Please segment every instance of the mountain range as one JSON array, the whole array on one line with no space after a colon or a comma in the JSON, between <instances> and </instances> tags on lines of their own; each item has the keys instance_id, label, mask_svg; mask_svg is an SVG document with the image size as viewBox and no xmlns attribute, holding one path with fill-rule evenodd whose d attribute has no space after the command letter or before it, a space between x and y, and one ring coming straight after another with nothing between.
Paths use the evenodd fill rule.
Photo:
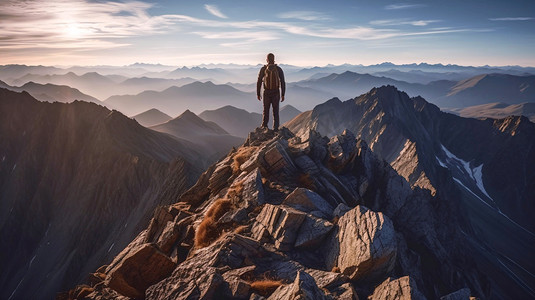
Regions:
<instances>
[{"instance_id":1,"label":"mountain range","mask_svg":"<svg viewBox=\"0 0 535 300\"><path fill-rule=\"evenodd\" d=\"M368 74L361 74L348 71L340 74L332 74L325 77L297 82L296 85L316 88L332 94L341 99L348 99L353 98L375 87L386 85L392 85L412 95L419 95L442 108L455 108L471 106L499 101L509 104L516 104L524 102L535 102L535 75L519 76L499 74L490 74L480 75L459 81L441 80L425 84L404 82L385 77L378 77Z\"/></svg>"},{"instance_id":2,"label":"mountain range","mask_svg":"<svg viewBox=\"0 0 535 300\"><path fill-rule=\"evenodd\" d=\"M509 116L524 116L530 119L530 121L535 123L535 103L525 103L509 105L504 103L496 102L498 103L481 104L483 105L472 106L464 108L454 109L449 112L451 112L467 118L487 118L500 119L505 118Z\"/></svg>"},{"instance_id":3,"label":"mountain range","mask_svg":"<svg viewBox=\"0 0 535 300\"><path fill-rule=\"evenodd\" d=\"M105 103L117 108L122 112L128 115L138 114L151 108L155 108L169 115L178 115L189 109L191 111L199 113L207 109L215 109L227 105L231 105L243 108L251 111L258 110L260 106L256 102L256 96L251 93L246 93L226 85L217 85L209 81L207 82L196 82L179 87L174 86L160 92L154 91L146 91L136 95L113 96L105 100Z\"/></svg>"},{"instance_id":4,"label":"mountain range","mask_svg":"<svg viewBox=\"0 0 535 300\"><path fill-rule=\"evenodd\" d=\"M147 224L155 206L173 202L183 192L194 183L203 168L198 150L191 144L145 128L120 113L92 103L76 101L68 104L39 102L26 92L19 93L0 88L0 186L0 242L3 246L0 257L0 299L50 299L58 292L86 279L88 273L116 255Z\"/></svg>"},{"instance_id":5,"label":"mountain range","mask_svg":"<svg viewBox=\"0 0 535 300\"><path fill-rule=\"evenodd\" d=\"M26 91L27 92L40 101L51 102L57 101L66 103L71 102L78 100L96 103L99 104L104 104L96 98L85 94L74 88L68 86L62 85L56 85L48 83L46 84L42 84L31 82L29 82L19 87L9 85L1 81L0 82L0 88L3 88L18 92Z\"/></svg>"},{"instance_id":6,"label":"mountain range","mask_svg":"<svg viewBox=\"0 0 535 300\"><path fill-rule=\"evenodd\" d=\"M178 117L161 124L150 127L150 129L160 132L169 134L180 139L189 141L196 146L199 152L206 153L204 156L211 158L213 162L228 153L232 148L240 145L244 142L243 138L231 135L215 123L206 121L202 119L189 110L187 110Z\"/></svg>"},{"instance_id":7,"label":"mountain range","mask_svg":"<svg viewBox=\"0 0 535 300\"><path fill-rule=\"evenodd\" d=\"M258 113L251 113L245 110L230 106L225 106L214 110L203 111L199 116L204 120L214 122L233 135L245 138L248 136L249 132L255 128L260 126L262 122L262 115ZM280 108L279 114L280 124L283 124L291 120L301 112L291 105L285 105ZM270 122L269 126L272 127L272 122L273 118L270 114Z\"/></svg>"}]
</instances>

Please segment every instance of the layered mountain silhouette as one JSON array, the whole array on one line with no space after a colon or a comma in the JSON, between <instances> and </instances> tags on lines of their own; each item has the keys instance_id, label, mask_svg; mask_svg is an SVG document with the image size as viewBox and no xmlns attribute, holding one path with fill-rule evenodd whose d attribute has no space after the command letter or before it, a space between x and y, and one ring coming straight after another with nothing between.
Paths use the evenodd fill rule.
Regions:
<instances>
[{"instance_id":1,"label":"layered mountain silhouette","mask_svg":"<svg viewBox=\"0 0 535 300\"><path fill-rule=\"evenodd\" d=\"M85 94L74 88L69 87L64 85L44 84L29 82L19 87L9 85L1 81L0 82L0 88L5 88L13 91L20 92L25 91L31 94L35 98L41 101L52 102L56 101L65 103L72 102L76 100L91 102L99 104L104 104L96 98Z\"/></svg>"},{"instance_id":2,"label":"layered mountain silhouette","mask_svg":"<svg viewBox=\"0 0 535 300\"><path fill-rule=\"evenodd\" d=\"M535 103L526 103L507 105L509 104L498 102L496 103L492 103L473 106L468 107L460 109L455 109L450 112L452 112L459 115L463 117L472 118L487 118L500 119L505 118L509 116L524 116L530 119L530 121L535 123Z\"/></svg>"},{"instance_id":3,"label":"layered mountain silhouette","mask_svg":"<svg viewBox=\"0 0 535 300\"><path fill-rule=\"evenodd\" d=\"M146 127L148 127L164 123L172 119L172 117L156 109L151 109L139 114L132 117L134 119L140 124Z\"/></svg>"},{"instance_id":4,"label":"layered mountain silhouette","mask_svg":"<svg viewBox=\"0 0 535 300\"><path fill-rule=\"evenodd\" d=\"M535 76L520 76L501 74L486 74L459 81L443 80L433 81L427 84L413 83L395 80L387 77L379 77L368 74L361 74L348 71L340 74L332 74L325 77L297 82L297 86L314 87L333 94L342 99L349 99L366 92L374 87L385 85L392 85L412 95L419 95L439 106L448 108L465 107L494 102L503 102L509 104L518 104L524 102L535 102Z\"/></svg>"},{"instance_id":5,"label":"layered mountain silhouette","mask_svg":"<svg viewBox=\"0 0 535 300\"><path fill-rule=\"evenodd\" d=\"M204 120L214 122L233 135L245 138L251 130L261 125L262 119L262 114L251 112L231 106L225 106L214 110L207 110L198 115ZM285 105L281 107L279 112L280 124L283 124L289 121L298 115L301 112L291 105ZM270 122L274 118L270 114Z\"/></svg>"},{"instance_id":6,"label":"layered mountain silhouette","mask_svg":"<svg viewBox=\"0 0 535 300\"><path fill-rule=\"evenodd\" d=\"M535 226L531 213L535 208L535 187L532 183L535 178L535 173L531 171L535 166L535 125L524 117L510 117L498 120L489 119L483 120L467 119L443 112L420 97L410 98L404 93L391 86L372 89L368 94L343 102L335 98L318 106L314 110L303 113L286 125L300 137L312 129L328 136L335 136L347 128L369 143L371 150L386 161L415 188L423 188L447 202L453 199L460 199L462 205L456 208L459 215L467 215L467 226L471 230L463 229L483 250L481 265L497 274L496 281L514 285L519 277L517 289L531 295L534 287L532 275L535 267L528 258L535 249ZM443 201L436 205L445 205ZM503 274L508 274L504 280Z\"/></svg>"},{"instance_id":7,"label":"layered mountain silhouette","mask_svg":"<svg viewBox=\"0 0 535 300\"><path fill-rule=\"evenodd\" d=\"M244 142L243 138L231 135L215 123L206 121L202 119L187 109L185 112L176 118L161 124L150 127L153 130L169 134L180 139L186 140L196 145L199 152L204 153L209 160L215 161L229 152L232 148L240 145Z\"/></svg>"},{"instance_id":8,"label":"layered mountain silhouette","mask_svg":"<svg viewBox=\"0 0 535 300\"><path fill-rule=\"evenodd\" d=\"M174 86L160 92L154 91L146 91L136 95L113 96L105 100L105 103L112 105L122 112L128 115L132 115L137 114L152 108L155 108L169 115L177 115L188 109L194 112L200 112L206 109L215 109L227 105L231 105L243 108L251 111L259 108L256 97L253 93L245 93L227 85L217 85L210 82L196 82L179 87Z\"/></svg>"},{"instance_id":9,"label":"layered mountain silhouette","mask_svg":"<svg viewBox=\"0 0 535 300\"><path fill-rule=\"evenodd\" d=\"M172 203L195 182L203 166L196 164L202 155L191 144L148 129L120 113L92 103L76 101L68 104L39 102L26 92L19 93L0 88L0 228L0 243L3 247L0 257L0 299L52 299L57 293L87 279L87 274L112 258L147 225L154 208L165 203Z\"/></svg>"}]
</instances>

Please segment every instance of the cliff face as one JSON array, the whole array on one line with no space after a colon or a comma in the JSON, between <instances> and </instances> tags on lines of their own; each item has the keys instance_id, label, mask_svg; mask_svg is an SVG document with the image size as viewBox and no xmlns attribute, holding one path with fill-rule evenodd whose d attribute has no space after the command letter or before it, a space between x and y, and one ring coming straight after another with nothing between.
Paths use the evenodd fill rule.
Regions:
<instances>
[{"instance_id":1,"label":"cliff face","mask_svg":"<svg viewBox=\"0 0 535 300\"><path fill-rule=\"evenodd\" d=\"M147 129L119 113L91 103L79 102L68 104L39 102L26 93L17 93L2 89L0 93L0 221L0 242L3 246L0 257L0 299L46 299L54 297L57 291L67 289L87 278L87 274L115 256L148 222L151 212L157 205L174 202L182 192L192 185L201 171L189 162L196 160L197 153L174 139Z\"/></svg>"},{"instance_id":2,"label":"cliff face","mask_svg":"<svg viewBox=\"0 0 535 300\"><path fill-rule=\"evenodd\" d=\"M349 131L328 139L311 130L296 137L284 127L279 133L259 129L251 132L245 144L208 169L191 189L178 198L176 203L158 208L149 225L108 265L98 269L90 286L81 286L63 294L63 298L117 299L123 297L158 299L236 298L243 299L330 299L387 299L396 295L411 299L436 299L453 293L486 297L496 292L477 268L473 259L474 249L458 229L459 225L454 211L442 211L449 207L436 205L438 198L425 189L414 188L387 163L377 157L367 144Z\"/></svg>"}]
</instances>

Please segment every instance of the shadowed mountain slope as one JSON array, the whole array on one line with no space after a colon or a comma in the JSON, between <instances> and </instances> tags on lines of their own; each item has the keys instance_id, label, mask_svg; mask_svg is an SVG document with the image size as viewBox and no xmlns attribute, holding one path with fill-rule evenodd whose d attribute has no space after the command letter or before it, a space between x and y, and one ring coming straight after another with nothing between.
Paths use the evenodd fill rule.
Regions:
<instances>
[{"instance_id":1,"label":"shadowed mountain slope","mask_svg":"<svg viewBox=\"0 0 535 300\"><path fill-rule=\"evenodd\" d=\"M103 103L97 99L93 97L80 92L79 90L64 85L46 84L42 84L31 82L29 82L19 87L10 86L5 83L0 81L0 88L5 88L13 91L18 92L26 91L35 98L41 101L52 102L56 101L66 103L72 102L76 100L91 102L103 105Z\"/></svg>"},{"instance_id":2,"label":"shadowed mountain slope","mask_svg":"<svg viewBox=\"0 0 535 300\"><path fill-rule=\"evenodd\" d=\"M0 243L3 247L0 257L0 299L51 299L58 292L86 279L89 272L109 261L147 224L152 210L159 204L174 202L195 180L202 170L194 165L200 154L187 143L145 128L120 113L92 103L76 101L68 104L39 102L25 92L21 93L0 89L0 229Z\"/></svg>"}]
</instances>

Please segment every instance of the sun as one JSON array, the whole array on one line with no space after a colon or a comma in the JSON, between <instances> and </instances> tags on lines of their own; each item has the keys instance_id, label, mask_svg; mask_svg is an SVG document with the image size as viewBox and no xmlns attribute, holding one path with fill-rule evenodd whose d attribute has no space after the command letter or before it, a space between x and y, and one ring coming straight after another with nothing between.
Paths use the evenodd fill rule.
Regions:
<instances>
[{"instance_id":1,"label":"sun","mask_svg":"<svg viewBox=\"0 0 535 300\"><path fill-rule=\"evenodd\" d=\"M81 38L84 36L84 30L79 24L75 22L70 22L72 23L67 23L65 26L64 32L67 37L76 39Z\"/></svg>"}]
</instances>

